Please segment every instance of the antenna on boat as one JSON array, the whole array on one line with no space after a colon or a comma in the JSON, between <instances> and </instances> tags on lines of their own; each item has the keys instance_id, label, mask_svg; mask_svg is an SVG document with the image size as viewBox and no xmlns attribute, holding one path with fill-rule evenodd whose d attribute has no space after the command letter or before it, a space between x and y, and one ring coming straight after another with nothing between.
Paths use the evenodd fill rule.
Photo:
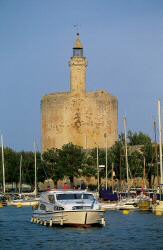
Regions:
<instances>
[{"instance_id":1,"label":"antenna on boat","mask_svg":"<svg viewBox=\"0 0 163 250\"><path fill-rule=\"evenodd\" d=\"M6 191L5 188L5 172L4 159L4 151L3 138L2 133L1 135L1 145L2 159L2 165L3 179L3 191L4 195Z\"/></svg>"},{"instance_id":2,"label":"antenna on boat","mask_svg":"<svg viewBox=\"0 0 163 250\"><path fill-rule=\"evenodd\" d=\"M36 151L36 142L34 138L34 155L35 169L35 198L37 195L37 164Z\"/></svg>"},{"instance_id":3,"label":"antenna on boat","mask_svg":"<svg viewBox=\"0 0 163 250\"><path fill-rule=\"evenodd\" d=\"M22 155L21 153L20 160L20 174L19 187L19 194L21 194L22 180Z\"/></svg>"}]
</instances>

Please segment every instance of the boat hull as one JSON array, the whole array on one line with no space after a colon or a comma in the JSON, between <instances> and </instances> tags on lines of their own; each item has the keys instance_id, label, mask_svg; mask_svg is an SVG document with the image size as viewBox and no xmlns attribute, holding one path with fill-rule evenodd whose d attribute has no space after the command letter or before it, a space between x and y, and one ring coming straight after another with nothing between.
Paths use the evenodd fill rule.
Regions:
<instances>
[{"instance_id":1,"label":"boat hull","mask_svg":"<svg viewBox=\"0 0 163 250\"><path fill-rule=\"evenodd\" d=\"M32 201L28 200L30 201L26 200L28 201L8 201L7 204L9 206L13 206L17 207L22 206L34 206L38 204L38 201L36 201L30 200Z\"/></svg>"},{"instance_id":2,"label":"boat hull","mask_svg":"<svg viewBox=\"0 0 163 250\"><path fill-rule=\"evenodd\" d=\"M7 206L7 202L0 202L0 208Z\"/></svg>"},{"instance_id":3,"label":"boat hull","mask_svg":"<svg viewBox=\"0 0 163 250\"><path fill-rule=\"evenodd\" d=\"M151 202L147 200L140 200L138 204L139 210L143 211L147 211L151 210Z\"/></svg>"},{"instance_id":4,"label":"boat hull","mask_svg":"<svg viewBox=\"0 0 163 250\"><path fill-rule=\"evenodd\" d=\"M139 208L137 207L136 207L133 205L119 205L121 206L117 205L116 209L119 210L135 210Z\"/></svg>"},{"instance_id":5,"label":"boat hull","mask_svg":"<svg viewBox=\"0 0 163 250\"><path fill-rule=\"evenodd\" d=\"M163 215L163 201L158 201L157 203L152 205L152 212L156 214L157 215Z\"/></svg>"},{"instance_id":6,"label":"boat hull","mask_svg":"<svg viewBox=\"0 0 163 250\"><path fill-rule=\"evenodd\" d=\"M106 202L104 203L105 202L101 203L101 207L104 211L111 210L116 210L117 208L117 203L108 203Z\"/></svg>"},{"instance_id":7,"label":"boat hull","mask_svg":"<svg viewBox=\"0 0 163 250\"><path fill-rule=\"evenodd\" d=\"M54 225L60 225L82 226L91 226L95 225L104 226L105 222L103 214L104 214L103 211L99 210L90 210L82 211L84 210L76 211L71 210L69 211L65 211L47 212L41 212L35 211L33 214L32 220L34 223L34 221L42 222L42 224L46 224L46 222L50 224L50 223Z\"/></svg>"}]
</instances>

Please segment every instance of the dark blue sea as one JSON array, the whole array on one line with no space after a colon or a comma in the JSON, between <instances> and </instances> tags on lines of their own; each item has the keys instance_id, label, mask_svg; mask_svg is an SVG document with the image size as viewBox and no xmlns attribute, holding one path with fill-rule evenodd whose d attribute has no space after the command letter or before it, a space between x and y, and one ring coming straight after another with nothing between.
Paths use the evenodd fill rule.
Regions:
<instances>
[{"instance_id":1,"label":"dark blue sea","mask_svg":"<svg viewBox=\"0 0 163 250\"><path fill-rule=\"evenodd\" d=\"M50 250L53 249L58 250L62 249L87 250L94 249L125 250L132 249L136 250L140 249L145 250L163 250L163 217L159 217L149 212L134 211L125 216L121 211L110 211L106 212L106 226L102 228L88 228L84 229L80 228L56 227L48 227L36 224L32 224L30 221L32 213L32 208L18 208L6 207L1 209L0 210L0 249L2 250L6 249L37 250L46 249Z\"/></svg>"}]
</instances>

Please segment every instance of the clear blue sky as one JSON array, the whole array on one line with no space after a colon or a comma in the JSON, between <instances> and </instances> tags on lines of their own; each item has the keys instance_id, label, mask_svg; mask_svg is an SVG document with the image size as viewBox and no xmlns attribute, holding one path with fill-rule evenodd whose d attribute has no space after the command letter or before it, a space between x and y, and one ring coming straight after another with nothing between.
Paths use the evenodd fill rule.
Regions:
<instances>
[{"instance_id":1,"label":"clear blue sky","mask_svg":"<svg viewBox=\"0 0 163 250\"><path fill-rule=\"evenodd\" d=\"M43 95L54 92L70 91L68 62L72 53L76 30L73 28L74 24L79 24L80 37L84 46L84 53L88 60L87 83L87 90L92 91L104 89L118 97L119 105L119 132L123 131L122 117L126 112L128 129L136 132L141 131L153 137L153 119L157 117L157 99L163 97L163 0L64 0L0 0L0 130L3 135L5 145L17 150L33 150L33 141L35 136L38 145L41 147L41 123L40 102Z\"/></svg>"}]
</instances>

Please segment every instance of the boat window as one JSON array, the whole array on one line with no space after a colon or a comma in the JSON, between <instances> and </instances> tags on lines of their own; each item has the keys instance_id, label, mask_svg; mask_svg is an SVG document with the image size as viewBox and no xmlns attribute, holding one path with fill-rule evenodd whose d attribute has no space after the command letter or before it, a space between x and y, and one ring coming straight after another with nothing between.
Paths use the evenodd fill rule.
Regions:
<instances>
[{"instance_id":1,"label":"boat window","mask_svg":"<svg viewBox=\"0 0 163 250\"><path fill-rule=\"evenodd\" d=\"M49 202L54 204L55 202L55 200L54 195L48 195Z\"/></svg>"},{"instance_id":2,"label":"boat window","mask_svg":"<svg viewBox=\"0 0 163 250\"><path fill-rule=\"evenodd\" d=\"M57 194L56 196L58 201L59 200L68 200L77 199L75 195L76 194L71 193L73 194Z\"/></svg>"},{"instance_id":3,"label":"boat window","mask_svg":"<svg viewBox=\"0 0 163 250\"><path fill-rule=\"evenodd\" d=\"M89 199L94 200L94 196L91 194L83 194L83 199Z\"/></svg>"},{"instance_id":4,"label":"boat window","mask_svg":"<svg viewBox=\"0 0 163 250\"><path fill-rule=\"evenodd\" d=\"M82 199L82 193L75 193L77 194L73 194L75 195L75 199Z\"/></svg>"},{"instance_id":5,"label":"boat window","mask_svg":"<svg viewBox=\"0 0 163 250\"><path fill-rule=\"evenodd\" d=\"M40 204L40 210L46 210L46 206L44 204Z\"/></svg>"},{"instance_id":6,"label":"boat window","mask_svg":"<svg viewBox=\"0 0 163 250\"><path fill-rule=\"evenodd\" d=\"M58 201L59 200L71 200L74 199L72 200L77 199L82 199L82 193L71 193L73 194L70 193L68 194L57 194L56 196Z\"/></svg>"},{"instance_id":7,"label":"boat window","mask_svg":"<svg viewBox=\"0 0 163 250\"><path fill-rule=\"evenodd\" d=\"M72 200L77 199L91 199L93 200L94 198L92 194L88 194L76 193L71 193L73 194L70 193L68 194L57 194L56 196L57 200L70 200L74 199Z\"/></svg>"}]
</instances>

